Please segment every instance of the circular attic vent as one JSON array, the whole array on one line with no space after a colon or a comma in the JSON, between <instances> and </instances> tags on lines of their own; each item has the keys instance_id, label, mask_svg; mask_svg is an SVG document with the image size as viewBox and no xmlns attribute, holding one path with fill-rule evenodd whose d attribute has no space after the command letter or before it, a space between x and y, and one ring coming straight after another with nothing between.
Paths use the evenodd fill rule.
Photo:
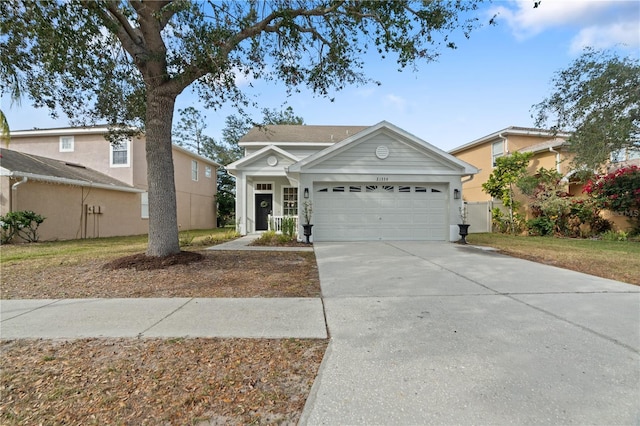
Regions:
<instances>
[{"instance_id":1,"label":"circular attic vent","mask_svg":"<svg viewBox=\"0 0 640 426\"><path fill-rule=\"evenodd\" d=\"M389 150L387 146L382 145L377 147L375 153L376 157L382 160L382 159L386 159L389 155Z\"/></svg>"},{"instance_id":2,"label":"circular attic vent","mask_svg":"<svg viewBox=\"0 0 640 426\"><path fill-rule=\"evenodd\" d=\"M267 164L272 167L277 165L278 161L278 159L274 156L269 156L267 159Z\"/></svg>"}]
</instances>

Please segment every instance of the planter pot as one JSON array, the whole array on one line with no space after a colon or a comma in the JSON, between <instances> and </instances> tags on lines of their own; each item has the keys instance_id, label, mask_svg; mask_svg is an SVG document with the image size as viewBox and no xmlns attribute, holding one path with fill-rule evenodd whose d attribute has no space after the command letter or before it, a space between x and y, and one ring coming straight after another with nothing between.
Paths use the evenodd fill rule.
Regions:
<instances>
[{"instance_id":1,"label":"planter pot","mask_svg":"<svg viewBox=\"0 0 640 426\"><path fill-rule=\"evenodd\" d=\"M458 224L459 230L459 234L461 238L458 242L462 244L467 244L466 237L468 235L468 231L470 224Z\"/></svg>"},{"instance_id":2,"label":"planter pot","mask_svg":"<svg viewBox=\"0 0 640 426\"><path fill-rule=\"evenodd\" d=\"M306 238L306 243L308 244L310 243L310 239L309 238L312 234L312 229L313 225L311 224L304 224L303 227L304 231L304 235Z\"/></svg>"}]
</instances>

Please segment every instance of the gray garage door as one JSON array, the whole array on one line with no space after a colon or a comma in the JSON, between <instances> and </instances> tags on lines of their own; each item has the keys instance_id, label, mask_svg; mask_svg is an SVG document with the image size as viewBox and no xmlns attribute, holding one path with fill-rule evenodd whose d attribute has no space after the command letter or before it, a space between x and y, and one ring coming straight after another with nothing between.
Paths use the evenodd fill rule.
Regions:
<instances>
[{"instance_id":1,"label":"gray garage door","mask_svg":"<svg viewBox=\"0 0 640 426\"><path fill-rule=\"evenodd\" d=\"M332 183L330 184L315 184L314 189L313 222L314 241L355 241L378 240L419 240L444 241L448 238L447 209L447 184L412 184L374 183L364 184Z\"/></svg>"}]
</instances>

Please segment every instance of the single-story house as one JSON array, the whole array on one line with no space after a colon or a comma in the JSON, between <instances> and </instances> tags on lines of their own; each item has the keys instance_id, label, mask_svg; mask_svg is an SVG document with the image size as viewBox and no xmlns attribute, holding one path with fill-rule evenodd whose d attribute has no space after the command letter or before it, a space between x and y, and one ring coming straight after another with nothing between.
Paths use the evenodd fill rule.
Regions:
<instances>
[{"instance_id":1,"label":"single-story house","mask_svg":"<svg viewBox=\"0 0 640 426\"><path fill-rule=\"evenodd\" d=\"M236 177L236 222L241 235L267 230L284 217L303 218L305 206L312 207L313 241L403 240L454 241L459 239L458 230L462 193L462 180L479 172L475 167L445 152L388 122L384 121L372 126L271 125L251 129L238 143L246 150L243 158L227 166L229 173ZM302 235L302 220L298 220L298 234Z\"/></svg>"}]
</instances>

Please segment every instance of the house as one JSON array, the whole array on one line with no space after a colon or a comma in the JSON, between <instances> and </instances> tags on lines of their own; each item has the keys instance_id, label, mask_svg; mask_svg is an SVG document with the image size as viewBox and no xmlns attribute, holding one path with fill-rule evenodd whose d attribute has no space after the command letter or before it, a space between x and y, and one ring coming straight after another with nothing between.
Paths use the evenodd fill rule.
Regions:
<instances>
[{"instance_id":1,"label":"house","mask_svg":"<svg viewBox=\"0 0 640 426\"><path fill-rule=\"evenodd\" d=\"M490 232L492 228L490 212L493 206L502 204L492 199L490 195L483 191L482 184L486 182L493 171L496 159L513 152L533 152L533 157L529 164L528 173L533 174L542 167L556 170L568 179L572 172L570 165L572 154L567 150L566 141L570 134L562 132L555 133L549 130L519 127L508 127L453 149L448 152L459 159L472 164L479 169L478 173L470 179L463 181L462 188L469 215L468 220L471 225L470 232ZM581 186L572 185L568 180L568 192L579 195L581 191Z\"/></svg>"},{"instance_id":2,"label":"house","mask_svg":"<svg viewBox=\"0 0 640 426\"><path fill-rule=\"evenodd\" d=\"M10 149L3 149L0 165L1 184L0 215L10 211L31 210L47 218L40 228L41 240L85 238L144 234L148 232L148 197L147 170L144 135L128 139L118 144L111 144L104 137L109 130L106 126L28 130L11 132ZM216 175L217 163L174 145L173 154L178 222L182 230L215 228L216 224Z\"/></svg>"},{"instance_id":3,"label":"house","mask_svg":"<svg viewBox=\"0 0 640 426\"><path fill-rule=\"evenodd\" d=\"M236 217L239 233L246 234L268 230L283 216L303 217L305 204L312 206L313 241L415 240L453 241L459 239L458 231L461 185L462 178L474 175L478 169L393 125L384 121L373 126L337 126L279 125L252 128L238 143L246 150L243 158L227 166L229 173L236 177ZM298 224L298 235L302 234L302 227Z\"/></svg>"}]
</instances>

